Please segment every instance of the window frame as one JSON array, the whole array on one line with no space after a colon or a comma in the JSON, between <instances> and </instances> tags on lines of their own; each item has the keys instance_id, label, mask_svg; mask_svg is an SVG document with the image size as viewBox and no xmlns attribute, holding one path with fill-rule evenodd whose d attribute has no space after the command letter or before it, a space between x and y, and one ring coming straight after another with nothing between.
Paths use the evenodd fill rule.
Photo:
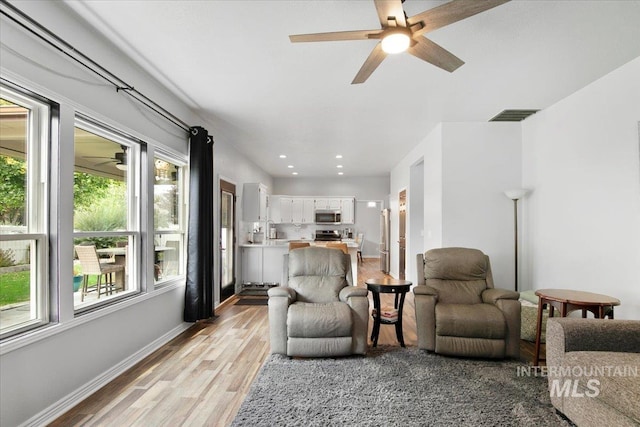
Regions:
<instances>
[{"instance_id":1,"label":"window frame","mask_svg":"<svg viewBox=\"0 0 640 427\"><path fill-rule=\"evenodd\" d=\"M29 306L33 318L0 331L0 341L5 339L51 323L51 293L49 275L49 249L50 231L49 227L50 211L50 154L51 138L56 134L54 127L58 120L59 105L50 100L2 79L0 83L0 97L8 100L28 110L27 121L25 155L24 160L27 166L25 196L25 211L26 233L0 234L0 241L4 242L22 240L31 240L31 247L35 246L35 250L30 250L30 270L33 275L30 279L30 293Z\"/></svg>"},{"instance_id":2,"label":"window frame","mask_svg":"<svg viewBox=\"0 0 640 427\"><path fill-rule=\"evenodd\" d=\"M84 114L76 112L74 120L74 127L127 147L127 172L126 176L127 188L127 230L107 231L77 231L73 229L72 239L95 237L126 237L133 241L128 249L127 264L127 276L124 291L108 298L89 303L73 304L74 315L78 316L95 311L140 294L146 290L142 281L144 268L139 263L133 261L141 259L143 242L142 235L142 204L140 195L142 186L141 173L143 169L142 154L146 144L142 141L111 126L98 121Z\"/></svg>"},{"instance_id":3,"label":"window frame","mask_svg":"<svg viewBox=\"0 0 640 427\"><path fill-rule=\"evenodd\" d=\"M153 167L151 172L155 175L155 161L156 159L170 163L178 168L178 230L156 228L155 219L155 187L153 193L153 198L152 202L154 214L154 220L150 228L153 230L153 239L154 245L156 236L170 234L180 234L182 242L179 255L178 253L179 265L178 274L169 278L163 278L159 280L154 280L154 288L160 288L168 285L176 280L180 280L186 277L186 242L187 208L187 187L186 182L188 175L188 162L161 149L155 148L153 155Z\"/></svg>"}]
</instances>

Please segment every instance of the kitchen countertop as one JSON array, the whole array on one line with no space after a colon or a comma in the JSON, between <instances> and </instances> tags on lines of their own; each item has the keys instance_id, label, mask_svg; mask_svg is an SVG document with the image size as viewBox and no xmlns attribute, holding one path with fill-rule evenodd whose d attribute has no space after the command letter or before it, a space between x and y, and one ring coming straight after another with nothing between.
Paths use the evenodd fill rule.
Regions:
<instances>
[{"instance_id":1,"label":"kitchen countertop","mask_svg":"<svg viewBox=\"0 0 640 427\"><path fill-rule=\"evenodd\" d=\"M251 247L274 248L278 248L287 247L289 242L308 242L312 246L323 246L328 242L321 241L317 242L312 240L302 239L294 239L290 240L278 239L271 239L261 243L246 243L240 244L240 247ZM347 244L348 248L357 248L360 246L351 240L342 242Z\"/></svg>"}]
</instances>

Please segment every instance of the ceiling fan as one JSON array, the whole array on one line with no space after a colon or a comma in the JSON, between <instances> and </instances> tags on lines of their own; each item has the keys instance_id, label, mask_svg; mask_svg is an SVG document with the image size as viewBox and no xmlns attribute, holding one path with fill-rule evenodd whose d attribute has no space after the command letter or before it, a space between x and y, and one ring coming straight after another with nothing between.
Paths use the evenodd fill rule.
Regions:
<instances>
[{"instance_id":1,"label":"ceiling fan","mask_svg":"<svg viewBox=\"0 0 640 427\"><path fill-rule=\"evenodd\" d=\"M429 32L485 11L505 3L510 0L454 0L408 18L402 6L405 0L374 0L375 5L381 26L380 30L362 30L293 35L288 36L292 42L310 42L378 39L380 40L358 72L351 84L359 84L365 82L368 78L386 57L390 53L398 53L406 51L419 58L447 71L452 72L461 66L464 62L439 45L423 36Z\"/></svg>"},{"instance_id":2,"label":"ceiling fan","mask_svg":"<svg viewBox=\"0 0 640 427\"><path fill-rule=\"evenodd\" d=\"M84 158L91 159L89 158L98 159L109 159L109 160L95 164L95 166L100 166L105 165L111 163L115 163L115 167L121 170L126 170L127 166L127 152L126 154L127 146L121 146L123 152L116 152L113 157L95 156L85 156Z\"/></svg>"}]
</instances>

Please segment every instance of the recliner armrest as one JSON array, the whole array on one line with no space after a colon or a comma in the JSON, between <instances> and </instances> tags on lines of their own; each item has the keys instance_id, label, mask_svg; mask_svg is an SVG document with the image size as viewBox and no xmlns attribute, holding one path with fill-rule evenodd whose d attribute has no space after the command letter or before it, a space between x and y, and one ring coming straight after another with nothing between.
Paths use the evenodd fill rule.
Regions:
<instances>
[{"instance_id":1,"label":"recliner armrest","mask_svg":"<svg viewBox=\"0 0 640 427\"><path fill-rule=\"evenodd\" d=\"M413 288L414 295L425 295L438 296L438 294L437 290L429 286L425 285L418 285Z\"/></svg>"},{"instance_id":2,"label":"recliner armrest","mask_svg":"<svg viewBox=\"0 0 640 427\"><path fill-rule=\"evenodd\" d=\"M483 303L493 304L495 305L498 300L519 300L519 292L512 291L503 289L491 288L482 292L482 297Z\"/></svg>"},{"instance_id":3,"label":"recliner armrest","mask_svg":"<svg viewBox=\"0 0 640 427\"><path fill-rule=\"evenodd\" d=\"M297 300L297 295L296 291L292 288L283 286L279 286L268 289L268 297L286 297L289 299L289 303L293 302Z\"/></svg>"},{"instance_id":4,"label":"recliner armrest","mask_svg":"<svg viewBox=\"0 0 640 427\"><path fill-rule=\"evenodd\" d=\"M339 294L339 299L343 302L347 302L348 298L360 296L363 297L368 297L368 289L352 286L348 286L343 288L342 288Z\"/></svg>"}]
</instances>

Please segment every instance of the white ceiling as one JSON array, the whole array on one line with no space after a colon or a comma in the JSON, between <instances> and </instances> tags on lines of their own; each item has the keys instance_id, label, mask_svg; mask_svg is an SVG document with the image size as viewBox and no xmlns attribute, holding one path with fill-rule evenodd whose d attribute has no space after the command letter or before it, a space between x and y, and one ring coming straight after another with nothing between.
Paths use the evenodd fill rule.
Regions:
<instances>
[{"instance_id":1,"label":"white ceiling","mask_svg":"<svg viewBox=\"0 0 640 427\"><path fill-rule=\"evenodd\" d=\"M233 145L273 176L291 176L290 163L301 176L337 176L337 164L343 164L344 176L384 175L439 122L476 121L485 122L504 109L543 109L640 55L640 1L513 1L426 35L467 63L451 74L407 54L390 55L363 85L349 84L377 41L350 41L291 44L287 35L294 34L380 28L373 1L235 1L105 1L67 2L71 7L210 122L209 133ZM444 3L439 1L406 0L404 7L409 16ZM287 154L287 160L279 159L278 154ZM336 161L336 153L345 157Z\"/></svg>"}]
</instances>

